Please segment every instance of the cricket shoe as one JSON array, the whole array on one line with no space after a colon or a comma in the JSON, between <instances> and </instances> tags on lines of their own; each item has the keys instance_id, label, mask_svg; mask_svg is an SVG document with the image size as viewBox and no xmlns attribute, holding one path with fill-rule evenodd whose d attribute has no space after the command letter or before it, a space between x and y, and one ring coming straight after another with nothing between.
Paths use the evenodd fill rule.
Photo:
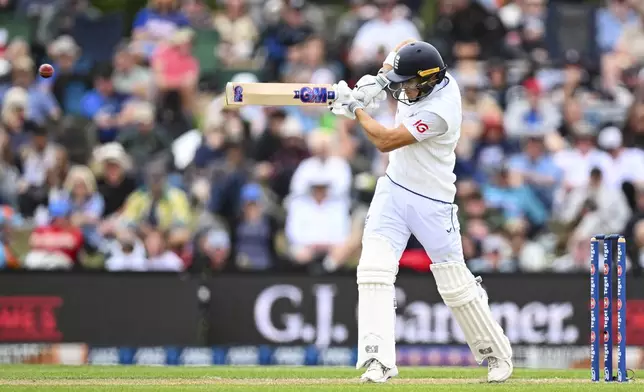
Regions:
<instances>
[{"instance_id":1,"label":"cricket shoe","mask_svg":"<svg viewBox=\"0 0 644 392\"><path fill-rule=\"evenodd\" d=\"M506 381L511 375L513 371L513 365L511 360L505 360L494 357L487 358L488 364L488 375L487 379L489 383L498 383Z\"/></svg>"},{"instance_id":2,"label":"cricket shoe","mask_svg":"<svg viewBox=\"0 0 644 392\"><path fill-rule=\"evenodd\" d=\"M389 378L394 377L398 375L398 371L397 367L387 368L383 365L376 359L373 359L368 362L368 366L366 371L360 378L361 382L368 383L368 382L375 383L382 383L386 382Z\"/></svg>"}]
</instances>

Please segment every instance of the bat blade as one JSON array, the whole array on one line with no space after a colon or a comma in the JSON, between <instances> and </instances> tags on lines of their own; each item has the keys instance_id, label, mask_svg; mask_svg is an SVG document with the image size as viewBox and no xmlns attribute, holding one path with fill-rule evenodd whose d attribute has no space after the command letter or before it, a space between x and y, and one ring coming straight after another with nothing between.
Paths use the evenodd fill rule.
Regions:
<instances>
[{"instance_id":1,"label":"bat blade","mask_svg":"<svg viewBox=\"0 0 644 392\"><path fill-rule=\"evenodd\" d=\"M233 83L229 82L226 86L226 106L245 106L249 105L266 106L327 106L335 100L336 94L332 84L283 83Z\"/></svg>"}]
</instances>

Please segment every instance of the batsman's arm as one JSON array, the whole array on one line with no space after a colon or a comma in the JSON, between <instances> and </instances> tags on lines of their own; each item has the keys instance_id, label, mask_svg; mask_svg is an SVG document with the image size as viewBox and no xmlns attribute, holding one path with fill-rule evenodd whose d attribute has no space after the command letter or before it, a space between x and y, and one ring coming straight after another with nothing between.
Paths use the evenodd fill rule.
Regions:
<instances>
[{"instance_id":1,"label":"batsman's arm","mask_svg":"<svg viewBox=\"0 0 644 392\"><path fill-rule=\"evenodd\" d=\"M399 125L397 128L389 129L380 124L361 108L355 110L356 118L365 131L368 138L376 147L380 152L389 152L397 149L417 142L417 140L408 130L404 124Z\"/></svg>"}]
</instances>

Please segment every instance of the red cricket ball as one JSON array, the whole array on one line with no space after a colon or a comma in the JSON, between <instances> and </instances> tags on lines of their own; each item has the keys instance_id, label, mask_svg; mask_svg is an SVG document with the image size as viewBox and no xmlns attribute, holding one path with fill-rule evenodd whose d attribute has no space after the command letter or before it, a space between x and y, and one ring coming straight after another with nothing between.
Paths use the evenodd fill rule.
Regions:
<instances>
[{"instance_id":1,"label":"red cricket ball","mask_svg":"<svg viewBox=\"0 0 644 392\"><path fill-rule=\"evenodd\" d=\"M39 74L44 78L50 78L54 73L54 67L49 64L42 64L39 68Z\"/></svg>"}]
</instances>

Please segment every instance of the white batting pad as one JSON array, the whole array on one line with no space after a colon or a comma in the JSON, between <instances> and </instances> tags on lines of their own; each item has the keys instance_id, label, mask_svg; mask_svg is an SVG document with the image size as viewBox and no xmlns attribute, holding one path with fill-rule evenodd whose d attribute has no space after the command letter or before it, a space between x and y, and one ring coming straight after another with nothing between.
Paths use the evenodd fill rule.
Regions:
<instances>
[{"instance_id":1,"label":"white batting pad","mask_svg":"<svg viewBox=\"0 0 644 392\"><path fill-rule=\"evenodd\" d=\"M387 239L379 236L371 236L363 240L363 248L357 272L357 279L359 295L358 316L358 356L356 368L361 368L371 359L375 359L388 368L394 368L396 359L394 326L395 322L395 292L394 285L396 277L398 261L392 248Z\"/></svg>"},{"instance_id":2,"label":"white batting pad","mask_svg":"<svg viewBox=\"0 0 644 392\"><path fill-rule=\"evenodd\" d=\"M475 358L479 364L487 357L496 357L500 359L510 359L512 355L512 350L508 339L500 326L493 317L489 307L487 294L480 284L481 278L475 278L463 262L447 262L443 263L432 264L431 268L440 294L445 304L449 307L462 330L466 340Z\"/></svg>"}]
</instances>

